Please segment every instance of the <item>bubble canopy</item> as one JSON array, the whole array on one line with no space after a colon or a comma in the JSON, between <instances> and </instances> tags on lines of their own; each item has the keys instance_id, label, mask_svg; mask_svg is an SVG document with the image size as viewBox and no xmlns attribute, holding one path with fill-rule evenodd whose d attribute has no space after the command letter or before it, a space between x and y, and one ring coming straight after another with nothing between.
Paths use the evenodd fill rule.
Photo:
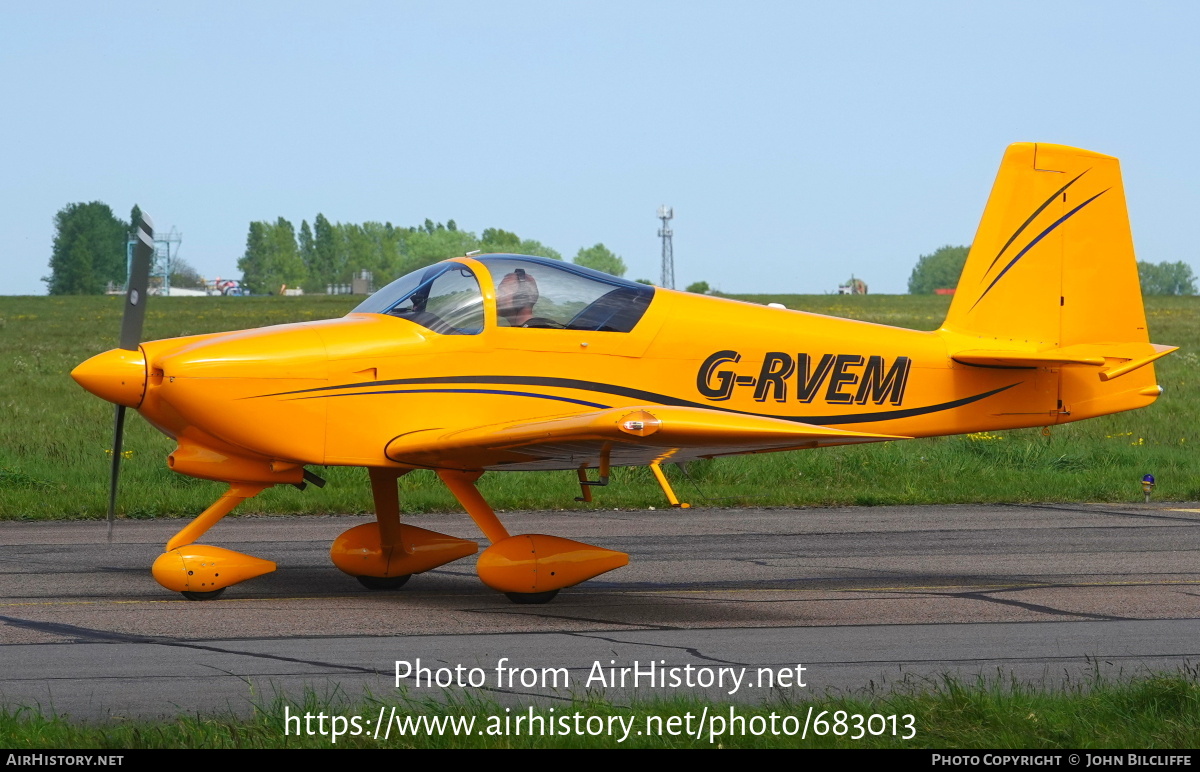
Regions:
<instances>
[{"instance_id":1,"label":"bubble canopy","mask_svg":"<svg viewBox=\"0 0 1200 772\"><path fill-rule=\"evenodd\" d=\"M388 284L354 309L354 313L378 313L406 319L441 334L480 334L487 324L512 327L611 332L629 332L635 327L653 298L655 288L582 267L545 258L500 254L472 258L488 268L495 304L485 302L478 277L469 262L446 261L415 271Z\"/></svg>"}]
</instances>

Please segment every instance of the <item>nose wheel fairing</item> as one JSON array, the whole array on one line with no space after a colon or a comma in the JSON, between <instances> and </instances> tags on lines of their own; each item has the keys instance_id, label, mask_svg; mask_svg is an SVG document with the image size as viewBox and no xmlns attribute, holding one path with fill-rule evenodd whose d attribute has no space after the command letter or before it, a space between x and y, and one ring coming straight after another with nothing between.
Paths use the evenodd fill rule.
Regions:
<instances>
[{"instance_id":1,"label":"nose wheel fairing","mask_svg":"<svg viewBox=\"0 0 1200 772\"><path fill-rule=\"evenodd\" d=\"M152 573L157 582L167 589L183 593L192 600L188 593L207 593L220 591L229 586L276 570L276 564L270 561L218 547L207 545L191 544L164 553L157 558L152 567Z\"/></svg>"},{"instance_id":2,"label":"nose wheel fairing","mask_svg":"<svg viewBox=\"0 0 1200 772\"><path fill-rule=\"evenodd\" d=\"M241 502L258 494L270 485L234 482L221 498L182 528L166 545L164 553L157 558L152 566L152 574L157 582L165 588L181 593L190 600L213 599L228 586L274 571L276 563L223 548L195 543L207 531Z\"/></svg>"}]
</instances>

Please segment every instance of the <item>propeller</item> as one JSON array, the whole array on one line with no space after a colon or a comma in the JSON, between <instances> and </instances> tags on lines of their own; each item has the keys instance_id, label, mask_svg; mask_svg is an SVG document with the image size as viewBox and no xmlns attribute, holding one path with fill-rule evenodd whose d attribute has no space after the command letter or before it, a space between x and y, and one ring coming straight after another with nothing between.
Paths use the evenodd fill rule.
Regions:
<instances>
[{"instance_id":1,"label":"propeller","mask_svg":"<svg viewBox=\"0 0 1200 772\"><path fill-rule=\"evenodd\" d=\"M129 275L121 329L119 348L131 351L138 351L144 323L150 269L154 253L153 225L146 213L141 213L134 241L133 257ZM108 509L107 514L107 540L112 543L119 472L122 455L123 434L126 406L118 403L115 413L113 446Z\"/></svg>"}]
</instances>

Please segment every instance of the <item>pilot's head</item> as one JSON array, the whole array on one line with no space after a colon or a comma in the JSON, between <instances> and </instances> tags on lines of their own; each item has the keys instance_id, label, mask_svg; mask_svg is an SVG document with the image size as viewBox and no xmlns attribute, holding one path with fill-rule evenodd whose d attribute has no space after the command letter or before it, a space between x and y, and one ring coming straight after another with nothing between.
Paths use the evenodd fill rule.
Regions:
<instances>
[{"instance_id":1,"label":"pilot's head","mask_svg":"<svg viewBox=\"0 0 1200 772\"><path fill-rule=\"evenodd\" d=\"M504 276L497 287L496 297L498 314L513 323L521 324L532 315L532 309L540 297L536 279L522 268L518 268Z\"/></svg>"}]
</instances>

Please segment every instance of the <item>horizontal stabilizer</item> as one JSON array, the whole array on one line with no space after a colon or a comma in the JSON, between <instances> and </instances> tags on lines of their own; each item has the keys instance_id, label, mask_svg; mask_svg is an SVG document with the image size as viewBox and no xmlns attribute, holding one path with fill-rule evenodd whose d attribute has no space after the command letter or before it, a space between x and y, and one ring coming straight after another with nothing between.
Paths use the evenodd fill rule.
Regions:
<instances>
[{"instance_id":1,"label":"horizontal stabilizer","mask_svg":"<svg viewBox=\"0 0 1200 772\"><path fill-rule=\"evenodd\" d=\"M1038 351L970 349L952 354L952 360L963 364L986 367L1047 367L1059 365L1082 365L1096 367L1110 366L1099 373L1101 380L1107 381L1133 371L1174 351L1179 347L1145 343L1126 343L1122 344L1084 344Z\"/></svg>"},{"instance_id":2,"label":"horizontal stabilizer","mask_svg":"<svg viewBox=\"0 0 1200 772\"><path fill-rule=\"evenodd\" d=\"M969 350L956 353L951 357L958 363L988 367L1041 367L1066 364L1101 366L1105 364L1105 357L1094 352L1090 346L1087 352L1074 352L1063 349L1055 349L1037 352L1002 350Z\"/></svg>"},{"instance_id":3,"label":"horizontal stabilizer","mask_svg":"<svg viewBox=\"0 0 1200 772\"><path fill-rule=\"evenodd\" d=\"M506 423L455 431L433 428L401 435L388 443L385 453L394 462L420 467L470 469L577 469L582 466L597 466L604 457L613 465L639 465L670 460L674 462L711 456L903 439L892 435L862 433L759 416L697 408L654 405L610 409L546 420Z\"/></svg>"}]
</instances>

